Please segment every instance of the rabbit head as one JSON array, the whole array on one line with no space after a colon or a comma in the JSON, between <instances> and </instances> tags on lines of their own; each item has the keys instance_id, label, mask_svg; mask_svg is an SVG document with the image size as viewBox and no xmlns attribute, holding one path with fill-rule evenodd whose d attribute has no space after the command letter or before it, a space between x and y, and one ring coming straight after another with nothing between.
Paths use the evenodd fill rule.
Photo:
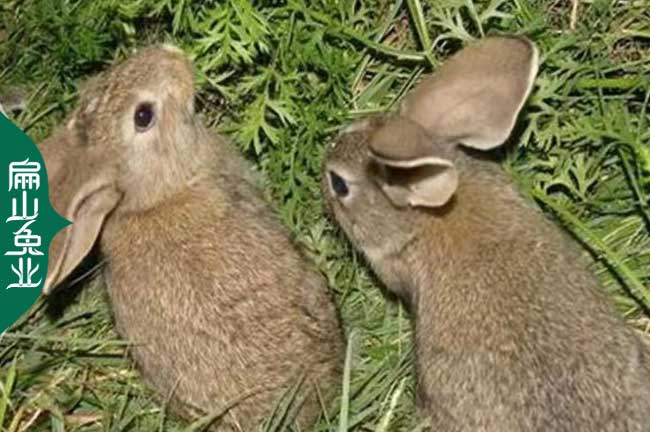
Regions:
<instances>
[{"instance_id":1,"label":"rabbit head","mask_svg":"<svg viewBox=\"0 0 650 432\"><path fill-rule=\"evenodd\" d=\"M90 84L88 90L82 92L78 106L62 131L40 145L53 183L52 192L54 206L73 224L61 232L55 239L44 289L45 294L67 277L90 251L97 240L106 217L119 206L120 211L144 211L155 206L196 175L199 166L205 163L206 146L195 146L204 130L194 123L194 74L192 65L180 50L170 45L146 49L110 69Z\"/></svg>"},{"instance_id":2,"label":"rabbit head","mask_svg":"<svg viewBox=\"0 0 650 432\"><path fill-rule=\"evenodd\" d=\"M459 185L459 167L454 164L459 145L486 151L500 145L508 138L515 124L516 118L531 90L538 65L538 52L531 42L522 38L492 37L468 46L445 62L435 74L424 79L403 101L399 114L367 118L350 125L328 149L324 164L323 187L329 209L356 247L365 252L372 263L377 256L399 251L415 236L413 218L430 213L443 214L452 210L454 193Z\"/></svg>"}]
</instances>

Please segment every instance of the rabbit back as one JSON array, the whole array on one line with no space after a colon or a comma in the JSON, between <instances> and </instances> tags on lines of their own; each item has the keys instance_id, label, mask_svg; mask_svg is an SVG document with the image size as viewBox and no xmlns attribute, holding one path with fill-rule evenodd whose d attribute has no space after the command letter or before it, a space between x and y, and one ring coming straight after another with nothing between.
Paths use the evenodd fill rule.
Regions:
<instances>
[{"instance_id":1,"label":"rabbit back","mask_svg":"<svg viewBox=\"0 0 650 432\"><path fill-rule=\"evenodd\" d=\"M417 337L421 400L443 430L537 431L648 431L650 424L645 418L650 406L650 379L647 350L633 332L619 318L588 268L587 260L573 240L521 197L508 177L494 163L461 156L456 162L461 174L453 218L430 218L415 255L428 256L435 265L416 269L413 275L418 282ZM489 194L485 193L488 179L491 185ZM472 277L453 277L469 273Z\"/></svg>"},{"instance_id":2,"label":"rabbit back","mask_svg":"<svg viewBox=\"0 0 650 432\"><path fill-rule=\"evenodd\" d=\"M143 213L117 213L108 220L101 241L101 250L109 262L106 268L107 285L118 329L125 338L133 343L132 353L144 376L161 395L172 394L182 404L198 407L204 410L236 402L225 419L248 431L271 409L291 383L306 374L305 386L321 385L320 393L332 394L331 384L338 384L342 357L342 337L335 310L322 277L313 271L291 242L287 233L254 188L244 178L235 191L212 187L214 181L238 182L232 178L208 178L198 180L176 195L173 200ZM320 408L312 391L301 413L299 422L306 426L316 418Z\"/></svg>"}]
</instances>

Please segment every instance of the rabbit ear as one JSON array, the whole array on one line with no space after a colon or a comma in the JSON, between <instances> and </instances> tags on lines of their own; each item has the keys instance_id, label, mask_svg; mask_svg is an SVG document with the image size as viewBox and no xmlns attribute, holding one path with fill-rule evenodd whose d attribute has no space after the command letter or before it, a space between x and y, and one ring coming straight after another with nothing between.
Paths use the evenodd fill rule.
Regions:
<instances>
[{"instance_id":1,"label":"rabbit ear","mask_svg":"<svg viewBox=\"0 0 650 432\"><path fill-rule=\"evenodd\" d=\"M443 159L424 158L409 161L408 166L385 160L377 159L375 160L384 165L385 175L385 183L381 183L381 188L394 205L400 207L410 206L417 207L440 207L447 203L451 198L456 190L458 183L457 171L451 162Z\"/></svg>"},{"instance_id":2,"label":"rabbit ear","mask_svg":"<svg viewBox=\"0 0 650 432\"><path fill-rule=\"evenodd\" d=\"M380 173L378 177L381 188L394 205L400 207L411 206L438 207L444 205L451 198L457 187L458 181L457 171L450 159L451 146L435 145L433 139L422 127L404 118L394 118L386 120L385 124L371 135L369 143L371 157L378 165Z\"/></svg>"},{"instance_id":3,"label":"rabbit ear","mask_svg":"<svg viewBox=\"0 0 650 432\"><path fill-rule=\"evenodd\" d=\"M494 37L485 39L465 48L445 62L436 73L422 81L404 100L401 114L420 124L439 141L448 141L483 150L492 148L502 144L510 134L515 124L516 118L531 90L538 68L538 53L534 44L527 39L521 38Z\"/></svg>"},{"instance_id":4,"label":"rabbit ear","mask_svg":"<svg viewBox=\"0 0 650 432\"><path fill-rule=\"evenodd\" d=\"M64 229L54 239L50 248L50 266L43 290L44 294L49 294L55 286L64 280L81 262L91 250L99 235L106 217L115 208L122 195L117 191L111 178L105 175L101 175L82 185L72 198L65 215L73 224ZM65 195L65 191L61 192Z\"/></svg>"},{"instance_id":5,"label":"rabbit ear","mask_svg":"<svg viewBox=\"0 0 650 432\"><path fill-rule=\"evenodd\" d=\"M72 223L57 233L50 243L48 269L46 280L43 289L44 294L48 294L74 271L91 250L99 235L106 217L115 207L122 196L115 187L114 176L105 167L105 157L90 153L89 146L85 134L85 125L97 109L101 92L97 84L82 91L78 107L69 115L66 125L38 145L45 162L48 175L50 200L54 209Z\"/></svg>"}]
</instances>

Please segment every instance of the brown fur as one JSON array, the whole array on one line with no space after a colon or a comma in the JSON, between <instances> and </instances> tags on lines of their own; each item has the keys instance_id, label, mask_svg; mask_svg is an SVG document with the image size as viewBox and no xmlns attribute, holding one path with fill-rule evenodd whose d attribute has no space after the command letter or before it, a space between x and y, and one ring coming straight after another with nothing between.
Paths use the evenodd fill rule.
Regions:
<instances>
[{"instance_id":1,"label":"brown fur","mask_svg":"<svg viewBox=\"0 0 650 432\"><path fill-rule=\"evenodd\" d=\"M249 166L223 138L209 135L192 111L193 75L191 66L182 54L153 47L112 68L94 88L82 96L80 104L67 128L69 142L57 151L70 174L51 172L53 205L63 214L70 213L72 195L91 178L106 178L106 184L122 197L107 217L99 238L100 252L105 261L104 274L117 329L132 345L130 350L144 378L163 400L170 396L173 409L184 416L225 411L224 419L214 430L254 430L293 385L304 379L298 399L303 402L297 421L303 429L313 424L320 411L319 395L328 404L340 382L343 348L342 332L324 280L302 256L256 186ZM158 103L156 124L144 134L133 134L133 107L143 98ZM56 151L44 152L46 163L57 160ZM74 237L74 224L58 236ZM87 199L103 200L97 193ZM77 214L84 217L83 202Z\"/></svg>"},{"instance_id":2,"label":"brown fur","mask_svg":"<svg viewBox=\"0 0 650 432\"><path fill-rule=\"evenodd\" d=\"M452 199L440 207L396 206L380 187L388 180L370 149L377 136L391 135L386 132L378 133L388 120L377 118L363 121L344 133L329 150L324 164L323 189L331 212L356 247L364 253L380 278L409 305L415 320L415 338L420 412L431 419L433 431L458 432L560 431L565 432L621 431L650 432L650 356L631 329L625 326L601 291L578 247L559 229L520 197L511 181L494 162L479 159L454 146L437 148L433 142L428 145L432 154L450 158L458 174L458 186ZM350 195L339 199L330 183L332 171L348 181ZM397 137L393 142L395 155L412 145Z\"/></svg>"}]
</instances>

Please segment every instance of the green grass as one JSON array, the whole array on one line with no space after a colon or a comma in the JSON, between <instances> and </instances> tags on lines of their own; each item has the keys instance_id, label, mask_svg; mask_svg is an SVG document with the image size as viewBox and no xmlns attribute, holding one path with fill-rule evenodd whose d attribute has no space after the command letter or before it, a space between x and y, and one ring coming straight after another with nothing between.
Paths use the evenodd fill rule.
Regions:
<instances>
[{"instance_id":1,"label":"green grass","mask_svg":"<svg viewBox=\"0 0 650 432\"><path fill-rule=\"evenodd\" d=\"M34 140L44 138L74 104L77 84L115 60L123 58L136 47L156 41L174 41L194 56L200 75L199 106L208 125L231 136L266 176L269 195L288 225L328 279L351 338L337 416L323 420L318 430L393 431L422 429L415 417L410 322L405 311L376 282L363 263L323 214L318 180L324 146L349 119L392 108L414 81L467 41L488 34L509 33L526 34L539 44L543 60L535 91L520 121L519 147L505 158L504 166L528 196L571 232L595 258L593 267L622 313L640 332L650 333L650 107L650 2L646 0L580 0L575 21L571 20L572 1L497 0L476 2L468 0L373 0L356 2L340 0L207 1L173 0L4 0L0 10L0 92L20 84L31 94L27 110L15 120ZM0 427L7 431L199 431L170 417L142 384L113 328L100 283L90 282L56 305L40 302L0 339ZM266 430L282 430L282 420L271 419Z\"/></svg>"}]
</instances>

